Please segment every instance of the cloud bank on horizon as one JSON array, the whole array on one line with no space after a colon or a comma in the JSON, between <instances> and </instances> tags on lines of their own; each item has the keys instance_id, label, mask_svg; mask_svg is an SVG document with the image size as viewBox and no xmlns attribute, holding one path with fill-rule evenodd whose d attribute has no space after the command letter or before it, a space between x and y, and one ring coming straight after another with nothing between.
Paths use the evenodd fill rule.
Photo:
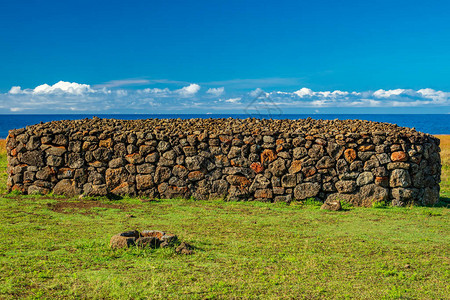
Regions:
<instances>
[{"instance_id":1,"label":"cloud bank on horizon","mask_svg":"<svg viewBox=\"0 0 450 300\"><path fill-rule=\"evenodd\" d=\"M354 91L315 91L304 87L294 92L278 91L265 91L259 88L243 93L228 93L224 86L202 88L199 84L191 83L177 89L161 88L125 89L117 86L123 86L122 82L114 81L101 85L94 86L72 82L61 81L53 85L43 84L31 89L14 86L6 93L0 93L0 113L149 113L233 113L237 114L263 108L276 107L280 112L289 113L297 113L309 109L318 112L318 109L332 109L337 114L336 108L366 108L369 113L371 108L407 108L416 107L420 113L420 107L435 108L450 106L450 93L427 88L417 90L407 89L402 89L367 91L358 92Z\"/></svg>"}]
</instances>

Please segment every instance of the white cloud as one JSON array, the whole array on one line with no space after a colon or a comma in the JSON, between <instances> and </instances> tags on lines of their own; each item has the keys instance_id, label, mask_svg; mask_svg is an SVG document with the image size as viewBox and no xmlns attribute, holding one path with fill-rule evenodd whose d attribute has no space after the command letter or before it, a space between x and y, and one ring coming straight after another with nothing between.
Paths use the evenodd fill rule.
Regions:
<instances>
[{"instance_id":1,"label":"white cloud","mask_svg":"<svg viewBox=\"0 0 450 300\"><path fill-rule=\"evenodd\" d=\"M303 87L299 90L293 93L299 96L300 97L310 96L314 95L314 93L311 89Z\"/></svg>"},{"instance_id":2,"label":"white cloud","mask_svg":"<svg viewBox=\"0 0 450 300\"><path fill-rule=\"evenodd\" d=\"M187 97L195 95L200 89L200 86L197 84L189 84L191 85L182 88L176 91L179 93L179 94Z\"/></svg>"},{"instance_id":3,"label":"white cloud","mask_svg":"<svg viewBox=\"0 0 450 300\"><path fill-rule=\"evenodd\" d=\"M162 95L166 95L170 94L170 90L167 88L163 89L155 88L147 88L145 89L136 91L139 93L156 94Z\"/></svg>"},{"instance_id":4,"label":"white cloud","mask_svg":"<svg viewBox=\"0 0 450 300\"><path fill-rule=\"evenodd\" d=\"M447 93L442 91L438 91L428 88L424 89L421 89L416 92L421 95L425 98L433 99L434 101L441 102L439 101L445 102L450 97L450 93Z\"/></svg>"},{"instance_id":5,"label":"white cloud","mask_svg":"<svg viewBox=\"0 0 450 300\"><path fill-rule=\"evenodd\" d=\"M205 92L209 94L210 94L214 96L219 96L223 94L225 89L224 87L221 87L217 88L210 88Z\"/></svg>"},{"instance_id":6,"label":"white cloud","mask_svg":"<svg viewBox=\"0 0 450 300\"><path fill-rule=\"evenodd\" d=\"M15 86L11 87L11 88L9 92L9 94L18 94L22 93L21 87L19 86Z\"/></svg>"},{"instance_id":7,"label":"white cloud","mask_svg":"<svg viewBox=\"0 0 450 300\"><path fill-rule=\"evenodd\" d=\"M226 100L225 101L225 102L230 103L235 103L240 102L241 98L237 97L239 98L230 98Z\"/></svg>"},{"instance_id":8,"label":"white cloud","mask_svg":"<svg viewBox=\"0 0 450 300\"><path fill-rule=\"evenodd\" d=\"M223 87L210 88L202 91L200 85L193 83L177 89L161 88L127 89L123 88L117 89L70 82L61 81L53 85L43 84L33 88L23 88L19 86L13 86L7 93L0 93L0 113L17 112L59 113L72 112L123 113L131 112L142 113L179 112L188 113L195 110L200 111L232 112L240 113L249 106L256 109L263 107L276 106L283 109L285 113L293 113L297 109L306 108L319 109L333 107L359 107L378 107L382 108L397 107L433 107L450 106L450 93L427 88L417 90L405 89L366 91L314 91L305 87L293 92L287 91L275 91L267 92L259 88L246 93L230 92Z\"/></svg>"},{"instance_id":9,"label":"white cloud","mask_svg":"<svg viewBox=\"0 0 450 300\"><path fill-rule=\"evenodd\" d=\"M406 91L405 89L399 89L389 90L379 89L373 93L374 96L378 98L387 98L392 96L396 96L400 95Z\"/></svg>"},{"instance_id":10,"label":"white cloud","mask_svg":"<svg viewBox=\"0 0 450 300\"><path fill-rule=\"evenodd\" d=\"M89 85L85 84L80 84L73 82L72 83L63 81L59 81L59 82L53 85L43 84L38 86L33 89L23 89L19 86L14 86L10 89L9 94L64 94L81 95L87 93L91 93L95 91Z\"/></svg>"},{"instance_id":11,"label":"white cloud","mask_svg":"<svg viewBox=\"0 0 450 300\"><path fill-rule=\"evenodd\" d=\"M335 97L341 97L346 96L350 93L349 92L337 90L334 91L330 94Z\"/></svg>"},{"instance_id":12,"label":"white cloud","mask_svg":"<svg viewBox=\"0 0 450 300\"><path fill-rule=\"evenodd\" d=\"M307 97L320 96L325 98L332 97L336 97L334 98L340 97L344 97L346 96L350 93L345 91L336 90L332 92L328 91L323 91L315 92L308 88L305 88L305 87L293 93L302 98Z\"/></svg>"},{"instance_id":13,"label":"white cloud","mask_svg":"<svg viewBox=\"0 0 450 300\"><path fill-rule=\"evenodd\" d=\"M44 94L65 93L69 94L80 95L86 93L95 92L91 89L90 85L84 84L80 84L73 82L72 83L63 81L59 81L59 82L51 86L47 84L44 84L36 87L32 92L32 93L37 94Z\"/></svg>"}]
</instances>

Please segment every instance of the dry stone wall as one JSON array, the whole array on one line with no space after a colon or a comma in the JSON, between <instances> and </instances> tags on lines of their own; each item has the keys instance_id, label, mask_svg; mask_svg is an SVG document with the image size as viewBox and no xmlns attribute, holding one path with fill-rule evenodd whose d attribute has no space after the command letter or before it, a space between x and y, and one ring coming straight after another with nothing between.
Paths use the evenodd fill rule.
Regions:
<instances>
[{"instance_id":1,"label":"dry stone wall","mask_svg":"<svg viewBox=\"0 0 450 300\"><path fill-rule=\"evenodd\" d=\"M91 119L43 123L10 131L7 140L8 170L8 191L17 190L27 194L52 192L69 196L83 194L88 196L119 195L134 195L158 198L191 197L198 199L225 198L229 200L294 201L315 197L323 201L338 199L347 201L359 206L369 206L376 201L388 201L395 205L404 205L408 203L431 204L438 201L441 168L439 138L392 124L355 120L334 121L306 119L295 120L223 119L153 119L129 121L95 118Z\"/></svg>"}]
</instances>

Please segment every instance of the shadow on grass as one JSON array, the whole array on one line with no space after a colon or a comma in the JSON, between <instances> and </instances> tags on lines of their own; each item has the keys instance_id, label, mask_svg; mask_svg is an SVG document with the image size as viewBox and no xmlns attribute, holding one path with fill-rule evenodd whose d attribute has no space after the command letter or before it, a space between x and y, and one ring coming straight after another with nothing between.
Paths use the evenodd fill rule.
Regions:
<instances>
[{"instance_id":1,"label":"shadow on grass","mask_svg":"<svg viewBox=\"0 0 450 300\"><path fill-rule=\"evenodd\" d=\"M326 212L338 213L347 212L354 210L354 208L352 207L341 207L341 209L337 210L337 211L325 209L321 209L320 207L316 209L318 209L318 210Z\"/></svg>"},{"instance_id":2,"label":"shadow on grass","mask_svg":"<svg viewBox=\"0 0 450 300\"><path fill-rule=\"evenodd\" d=\"M111 194L109 194L105 197L109 200L121 200L125 197L123 197L119 195Z\"/></svg>"},{"instance_id":3,"label":"shadow on grass","mask_svg":"<svg viewBox=\"0 0 450 300\"><path fill-rule=\"evenodd\" d=\"M428 206L430 207L439 207L450 208L450 198L448 197L440 197L439 201L435 204L431 205Z\"/></svg>"}]
</instances>

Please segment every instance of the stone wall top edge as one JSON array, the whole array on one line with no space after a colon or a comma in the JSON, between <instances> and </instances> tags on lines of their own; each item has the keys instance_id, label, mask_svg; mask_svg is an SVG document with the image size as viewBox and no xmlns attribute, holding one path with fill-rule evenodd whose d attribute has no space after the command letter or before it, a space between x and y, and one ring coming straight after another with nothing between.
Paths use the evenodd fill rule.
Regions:
<instances>
[{"instance_id":1,"label":"stone wall top edge","mask_svg":"<svg viewBox=\"0 0 450 300\"><path fill-rule=\"evenodd\" d=\"M147 119L134 120L104 119L95 117L91 119L69 120L54 121L27 126L26 128L13 129L9 131L9 136L17 136L24 133L31 135L72 134L80 132L86 135L93 135L104 133L112 135L119 133L138 133L136 132L159 134L173 136L206 134L211 135L234 135L238 134L249 135L275 135L287 133L297 136L310 136L326 138L347 137L357 138L361 136L377 136L409 137L413 136L430 139L439 144L439 139L429 134L417 131L413 128L403 127L389 123L360 120L318 120L309 118L293 120L286 119L280 120L250 118L246 119Z\"/></svg>"}]
</instances>

